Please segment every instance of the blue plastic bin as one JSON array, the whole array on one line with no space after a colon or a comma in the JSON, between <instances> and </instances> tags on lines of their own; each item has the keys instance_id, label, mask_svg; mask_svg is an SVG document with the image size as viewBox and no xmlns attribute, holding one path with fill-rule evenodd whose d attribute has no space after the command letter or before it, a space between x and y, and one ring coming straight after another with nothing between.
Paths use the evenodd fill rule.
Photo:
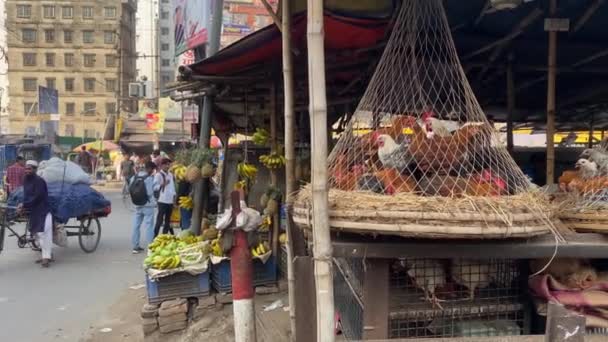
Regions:
<instances>
[{"instance_id":1,"label":"blue plastic bin","mask_svg":"<svg viewBox=\"0 0 608 342\"><path fill-rule=\"evenodd\" d=\"M276 283L277 277L276 257L273 255L264 263L258 259L253 259L253 287L272 284ZM226 259L218 264L213 264L211 267L211 280L213 288L217 291L223 293L228 293L232 291L230 260Z\"/></svg>"},{"instance_id":2,"label":"blue plastic bin","mask_svg":"<svg viewBox=\"0 0 608 342\"><path fill-rule=\"evenodd\" d=\"M201 274L193 276L186 272L182 272L178 273L152 281L146 273L146 283L148 298L148 302L151 304L155 304L179 298L200 297L208 296L210 292L209 273L209 270Z\"/></svg>"}]
</instances>

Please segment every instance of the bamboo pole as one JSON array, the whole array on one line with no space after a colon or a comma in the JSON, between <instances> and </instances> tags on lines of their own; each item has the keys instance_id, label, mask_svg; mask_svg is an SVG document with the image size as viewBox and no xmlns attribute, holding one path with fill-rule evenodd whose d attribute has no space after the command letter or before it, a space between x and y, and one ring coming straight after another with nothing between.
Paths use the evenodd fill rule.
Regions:
<instances>
[{"instance_id":1,"label":"bamboo pole","mask_svg":"<svg viewBox=\"0 0 608 342\"><path fill-rule=\"evenodd\" d=\"M291 205L293 204L292 195L296 191L295 168L295 148L294 144L295 138L294 92L293 71L293 66L291 50L291 16L290 1L281 0L279 4L281 9L282 39L283 74L284 88L284 139L286 163L285 168L286 190L285 200L287 207L286 231L288 240L286 244L287 254L287 273L290 316L291 340L295 342L296 332L296 322L295 277L293 267L293 242L291 222L290 218L291 212Z\"/></svg>"},{"instance_id":2,"label":"bamboo pole","mask_svg":"<svg viewBox=\"0 0 608 342\"><path fill-rule=\"evenodd\" d=\"M546 131L547 149L546 184L553 184L555 177L555 148L554 143L555 125L556 103L556 76L557 72L556 68L557 52L557 31L551 30L549 34L548 61L548 79L547 102L547 127ZM550 0L550 16L555 16L557 12L557 0Z\"/></svg>"},{"instance_id":3,"label":"bamboo pole","mask_svg":"<svg viewBox=\"0 0 608 342\"><path fill-rule=\"evenodd\" d=\"M514 145L513 136L513 120L515 109L515 89L513 67L513 56L514 55L510 54L507 69L507 105L508 109L507 114L507 147L508 151L512 154Z\"/></svg>"},{"instance_id":4,"label":"bamboo pole","mask_svg":"<svg viewBox=\"0 0 608 342\"><path fill-rule=\"evenodd\" d=\"M312 171L313 237L313 244L314 266L316 293L317 327L317 342L331 342L335 341L334 330L334 304L332 270L332 249L329 225L328 205L327 162L328 149L327 144L327 111L324 39L323 26L324 22L323 5L323 0L308 0L307 8L308 73L311 129Z\"/></svg>"},{"instance_id":5,"label":"bamboo pole","mask_svg":"<svg viewBox=\"0 0 608 342\"><path fill-rule=\"evenodd\" d=\"M270 88L270 131L271 149L271 153L278 153L277 128L277 114L278 108L276 88L276 84L274 81ZM270 237L272 252L275 257L278 257L278 241L280 224L279 226L279 214L277 211L272 218L272 228ZM275 168L270 170L271 180L271 184L274 188L278 186L278 169Z\"/></svg>"}]
</instances>

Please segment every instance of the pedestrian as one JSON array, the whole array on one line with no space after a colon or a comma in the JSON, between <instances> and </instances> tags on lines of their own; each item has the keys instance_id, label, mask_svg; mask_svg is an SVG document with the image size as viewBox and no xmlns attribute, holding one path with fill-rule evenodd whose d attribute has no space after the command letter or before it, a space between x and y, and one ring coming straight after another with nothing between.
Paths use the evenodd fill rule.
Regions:
<instances>
[{"instance_id":1,"label":"pedestrian","mask_svg":"<svg viewBox=\"0 0 608 342\"><path fill-rule=\"evenodd\" d=\"M8 167L6 171L6 186L8 194L12 193L16 189L22 186L23 184L25 173L25 159L21 156L17 156L15 163Z\"/></svg>"},{"instance_id":2,"label":"pedestrian","mask_svg":"<svg viewBox=\"0 0 608 342\"><path fill-rule=\"evenodd\" d=\"M135 205L135 213L133 222L132 241L132 254L138 254L143 251L140 243L141 229L143 224L144 233L146 244L150 244L155 237L154 230L154 210L156 206L156 200L154 196L154 179L153 174L156 168L155 163L148 162L142 170L138 172L136 176L131 178L129 189L132 201Z\"/></svg>"},{"instance_id":3,"label":"pedestrian","mask_svg":"<svg viewBox=\"0 0 608 342\"><path fill-rule=\"evenodd\" d=\"M150 157L151 161L155 163L159 169L161 167L161 163L163 159L162 155L161 157L161 151L157 149L153 151L151 156Z\"/></svg>"},{"instance_id":4,"label":"pedestrian","mask_svg":"<svg viewBox=\"0 0 608 342\"><path fill-rule=\"evenodd\" d=\"M134 161L131 160L127 154L123 154L123 159L120 163L120 169L121 171L120 178L125 181L125 184L129 184L130 182L131 177L135 174L135 165ZM146 171L143 168L142 171Z\"/></svg>"},{"instance_id":5,"label":"pedestrian","mask_svg":"<svg viewBox=\"0 0 608 342\"><path fill-rule=\"evenodd\" d=\"M31 233L36 235L42 254L41 258L37 262L43 267L49 267L51 262L52 254L53 235L52 218L48 201L48 194L47 185L44 179L35 174L38 167L38 163L32 160L28 160L25 167L24 188L24 198L23 203L18 206L18 212L27 212L29 221L29 228Z\"/></svg>"},{"instance_id":6,"label":"pedestrian","mask_svg":"<svg viewBox=\"0 0 608 342\"><path fill-rule=\"evenodd\" d=\"M81 146L81 151L79 152L78 159L78 163L85 172L90 174L92 170L91 171L92 163L92 158L91 153L87 150L85 145Z\"/></svg>"},{"instance_id":7,"label":"pedestrian","mask_svg":"<svg viewBox=\"0 0 608 342\"><path fill-rule=\"evenodd\" d=\"M180 226L182 230L190 229L192 214L192 209L180 207ZM182 197L190 197L192 189L191 185L188 181L184 180L179 180L177 188L178 188L177 193L178 199Z\"/></svg>"},{"instance_id":8,"label":"pedestrian","mask_svg":"<svg viewBox=\"0 0 608 342\"><path fill-rule=\"evenodd\" d=\"M174 234L174 232L170 225L171 215L176 196L176 190L173 175L168 171L172 160L165 158L160 163L160 168L156 174L154 180L154 189L158 204L158 211L154 235L157 236L159 233L161 225L163 226L163 234L167 234L169 233Z\"/></svg>"}]
</instances>

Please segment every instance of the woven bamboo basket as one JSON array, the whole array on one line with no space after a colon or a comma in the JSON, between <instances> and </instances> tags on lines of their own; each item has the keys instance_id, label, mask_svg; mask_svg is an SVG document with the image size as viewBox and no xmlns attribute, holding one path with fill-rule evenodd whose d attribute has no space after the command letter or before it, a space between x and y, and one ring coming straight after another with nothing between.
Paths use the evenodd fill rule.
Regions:
<instances>
[{"instance_id":1,"label":"woven bamboo basket","mask_svg":"<svg viewBox=\"0 0 608 342\"><path fill-rule=\"evenodd\" d=\"M591 208L587 209L583 209L576 211L569 210L560 211L559 218L568 228L581 232L608 233L608 208Z\"/></svg>"},{"instance_id":2,"label":"woven bamboo basket","mask_svg":"<svg viewBox=\"0 0 608 342\"><path fill-rule=\"evenodd\" d=\"M378 195L368 192L346 191L331 189L329 193L329 219L332 230L352 233L438 239L493 239L526 238L550 233L554 214L545 198L541 195L532 193L519 195L498 197L464 197L458 198L418 196L414 194L400 194L393 196ZM294 221L303 228L312 229L312 208L310 187L305 187L298 194L294 211ZM529 203L535 203L533 208Z\"/></svg>"}]
</instances>

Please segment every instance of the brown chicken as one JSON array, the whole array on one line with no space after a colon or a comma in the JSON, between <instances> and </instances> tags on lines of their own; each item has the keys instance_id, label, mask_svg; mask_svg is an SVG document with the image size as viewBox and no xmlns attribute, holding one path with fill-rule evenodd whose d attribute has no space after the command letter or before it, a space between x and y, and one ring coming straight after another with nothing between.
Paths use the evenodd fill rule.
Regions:
<instances>
[{"instance_id":1,"label":"brown chicken","mask_svg":"<svg viewBox=\"0 0 608 342\"><path fill-rule=\"evenodd\" d=\"M567 191L568 189L568 185L574 180L578 178L578 172L575 170L567 170L562 173L562 174L558 179L558 183L562 191Z\"/></svg>"},{"instance_id":2,"label":"brown chicken","mask_svg":"<svg viewBox=\"0 0 608 342\"><path fill-rule=\"evenodd\" d=\"M386 194L393 195L399 193L410 193L415 191L416 185L415 181L410 177L404 176L402 175L394 169L386 169L375 172L374 175L376 177L383 183Z\"/></svg>"},{"instance_id":3,"label":"brown chicken","mask_svg":"<svg viewBox=\"0 0 608 342\"><path fill-rule=\"evenodd\" d=\"M493 174L490 170L484 170L478 175L473 176L469 181L466 191L466 194L472 196L481 196L485 197L507 195L507 187L506 183L503 179L498 176Z\"/></svg>"},{"instance_id":4,"label":"brown chicken","mask_svg":"<svg viewBox=\"0 0 608 342\"><path fill-rule=\"evenodd\" d=\"M481 139L481 135L485 130L483 125L468 125L460 128L451 136L447 137L435 136L428 138L426 133L422 127L417 123L414 117L409 116L407 122L408 126L414 131L409 146L409 150L422 171L434 171L447 174L452 170L459 170L460 168L467 159L467 154L472 151L471 144L478 135Z\"/></svg>"},{"instance_id":5,"label":"brown chicken","mask_svg":"<svg viewBox=\"0 0 608 342\"><path fill-rule=\"evenodd\" d=\"M432 176L424 176L419 180L418 185L419 191L423 194L429 196L456 197L461 197L467 187L467 181L460 177L444 175L434 175Z\"/></svg>"},{"instance_id":6,"label":"brown chicken","mask_svg":"<svg viewBox=\"0 0 608 342\"><path fill-rule=\"evenodd\" d=\"M375 152L376 146L376 140L379 135L389 135L392 139L397 140L398 136L402 134L405 128L409 127L409 116L397 115L391 121L391 126L384 127L378 128L369 133L366 134L361 137L361 142L362 146L366 151Z\"/></svg>"},{"instance_id":7,"label":"brown chicken","mask_svg":"<svg viewBox=\"0 0 608 342\"><path fill-rule=\"evenodd\" d=\"M581 190L582 193L591 195L594 194L598 194L607 188L608 188L608 177L604 176L602 177L598 177L586 180L585 180Z\"/></svg>"},{"instance_id":8,"label":"brown chicken","mask_svg":"<svg viewBox=\"0 0 608 342\"><path fill-rule=\"evenodd\" d=\"M365 173L365 168L361 165L356 165L352 167L349 167L348 158L344 155L340 155L336 157L336 162L330 172L334 184L337 189L348 191L352 191L356 190L357 184L359 177Z\"/></svg>"}]
</instances>

